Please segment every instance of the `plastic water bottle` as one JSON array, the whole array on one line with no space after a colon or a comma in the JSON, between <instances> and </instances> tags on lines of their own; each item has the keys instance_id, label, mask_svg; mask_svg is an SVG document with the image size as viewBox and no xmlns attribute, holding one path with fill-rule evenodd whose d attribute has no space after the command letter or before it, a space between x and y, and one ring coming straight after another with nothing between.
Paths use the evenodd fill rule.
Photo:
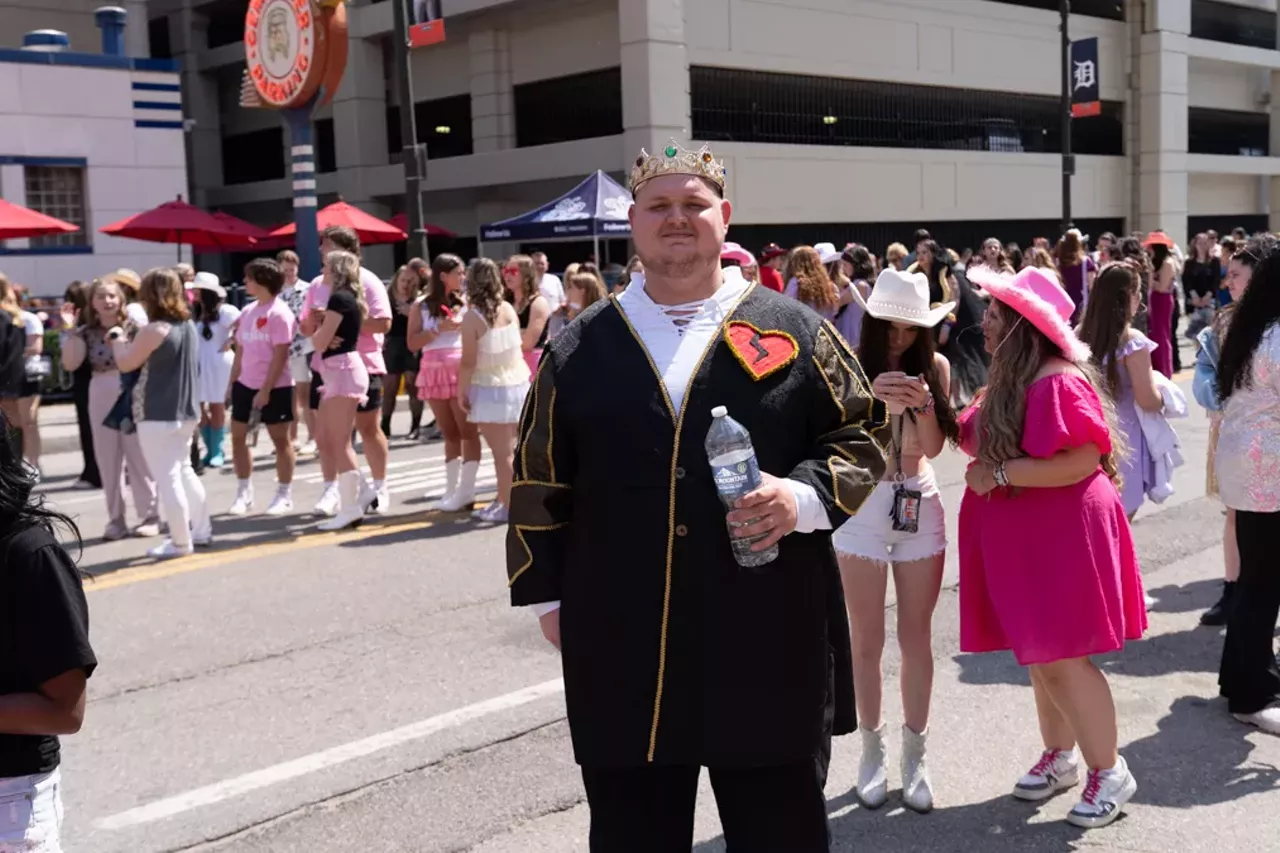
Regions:
<instances>
[{"instance_id":1,"label":"plastic water bottle","mask_svg":"<svg viewBox=\"0 0 1280 853\"><path fill-rule=\"evenodd\" d=\"M733 510L735 502L761 485L762 479L749 432L739 423L728 416L726 407L719 406L712 409L713 423L708 433L705 445L717 490L727 510ZM734 523L729 522L730 538L735 559L741 567L756 567L765 565L776 559L779 550L777 545L763 551L753 552L750 546L766 538L768 533L745 539L733 536Z\"/></svg>"}]
</instances>

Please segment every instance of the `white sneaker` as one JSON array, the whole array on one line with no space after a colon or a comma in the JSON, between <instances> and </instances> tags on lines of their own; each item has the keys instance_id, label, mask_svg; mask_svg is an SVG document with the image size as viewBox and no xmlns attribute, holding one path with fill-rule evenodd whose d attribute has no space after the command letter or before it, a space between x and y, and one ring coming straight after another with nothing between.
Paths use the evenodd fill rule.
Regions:
<instances>
[{"instance_id":1,"label":"white sneaker","mask_svg":"<svg viewBox=\"0 0 1280 853\"><path fill-rule=\"evenodd\" d=\"M389 487L384 484L382 488L374 491L376 502L367 511L372 514L384 514L388 513L391 506L391 493Z\"/></svg>"},{"instance_id":2,"label":"white sneaker","mask_svg":"<svg viewBox=\"0 0 1280 853\"><path fill-rule=\"evenodd\" d=\"M191 555L195 548L190 544L184 547L175 545L171 540L165 540L164 543L148 550L147 555L154 558L161 559L171 559Z\"/></svg>"},{"instance_id":3,"label":"white sneaker","mask_svg":"<svg viewBox=\"0 0 1280 853\"><path fill-rule=\"evenodd\" d=\"M227 514L231 516L240 517L246 516L252 508L254 504L254 496L252 491L246 491L242 492L238 492Z\"/></svg>"},{"instance_id":4,"label":"white sneaker","mask_svg":"<svg viewBox=\"0 0 1280 853\"><path fill-rule=\"evenodd\" d=\"M1109 770L1090 770L1082 799L1068 814L1067 821L1074 826L1089 829L1107 826L1118 818L1123 807L1136 793L1137 784L1123 757L1119 757L1116 767Z\"/></svg>"},{"instance_id":5,"label":"white sneaker","mask_svg":"<svg viewBox=\"0 0 1280 853\"><path fill-rule=\"evenodd\" d=\"M214 538L211 532L202 536L198 536L193 533L192 538L192 543L194 547L201 548L205 548L212 547L214 543Z\"/></svg>"},{"instance_id":6,"label":"white sneaker","mask_svg":"<svg viewBox=\"0 0 1280 853\"><path fill-rule=\"evenodd\" d=\"M337 513L340 502L340 494L336 483L326 485L313 510L313 514L329 517L333 517Z\"/></svg>"},{"instance_id":7,"label":"white sneaker","mask_svg":"<svg viewBox=\"0 0 1280 853\"><path fill-rule=\"evenodd\" d=\"M160 535L161 530L158 521L151 520L145 521L134 528L133 535L140 538L148 538Z\"/></svg>"},{"instance_id":8,"label":"white sneaker","mask_svg":"<svg viewBox=\"0 0 1280 853\"><path fill-rule=\"evenodd\" d=\"M282 516L292 513L294 509L294 504L290 494L277 493L264 513L268 516Z\"/></svg>"},{"instance_id":9,"label":"white sneaker","mask_svg":"<svg viewBox=\"0 0 1280 853\"><path fill-rule=\"evenodd\" d=\"M904 724L902 731L903 737L903 752L901 766L904 805L917 813L926 814L933 810L933 792L926 762L926 749L927 731L918 734Z\"/></svg>"},{"instance_id":10,"label":"white sneaker","mask_svg":"<svg viewBox=\"0 0 1280 853\"><path fill-rule=\"evenodd\" d=\"M1145 608L1148 612L1158 604L1158 600L1156 599L1148 593L1144 592L1144 602Z\"/></svg>"},{"instance_id":11,"label":"white sneaker","mask_svg":"<svg viewBox=\"0 0 1280 853\"><path fill-rule=\"evenodd\" d=\"M862 750L859 767L858 779L855 791L858 801L863 807L874 810L883 806L887 799L887 759L884 737L885 729L883 723L877 730L870 730L860 726L858 730L862 740Z\"/></svg>"},{"instance_id":12,"label":"white sneaker","mask_svg":"<svg viewBox=\"0 0 1280 853\"><path fill-rule=\"evenodd\" d=\"M296 448L296 455L300 457L309 457L317 455L317 444L313 441L308 441L298 445Z\"/></svg>"},{"instance_id":13,"label":"white sneaker","mask_svg":"<svg viewBox=\"0 0 1280 853\"><path fill-rule=\"evenodd\" d=\"M506 523L508 520L509 512L506 506L495 500L482 509L476 511L472 513L472 517L480 521L488 523Z\"/></svg>"},{"instance_id":14,"label":"white sneaker","mask_svg":"<svg viewBox=\"0 0 1280 853\"><path fill-rule=\"evenodd\" d=\"M1035 802L1047 799L1062 791L1073 787L1079 783L1079 771L1074 749L1070 750L1051 749L1044 751L1039 761L1014 785L1013 796L1019 799Z\"/></svg>"},{"instance_id":15,"label":"white sneaker","mask_svg":"<svg viewBox=\"0 0 1280 853\"><path fill-rule=\"evenodd\" d=\"M1269 734L1280 735L1280 706L1273 705L1252 714L1232 714L1235 719L1245 724L1252 725Z\"/></svg>"}]
</instances>

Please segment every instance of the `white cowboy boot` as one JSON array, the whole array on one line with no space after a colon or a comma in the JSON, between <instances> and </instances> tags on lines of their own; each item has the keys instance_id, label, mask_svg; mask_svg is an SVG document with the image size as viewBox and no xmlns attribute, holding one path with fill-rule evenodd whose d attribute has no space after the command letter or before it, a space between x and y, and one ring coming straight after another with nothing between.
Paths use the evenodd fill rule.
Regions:
<instances>
[{"instance_id":1,"label":"white cowboy boot","mask_svg":"<svg viewBox=\"0 0 1280 853\"><path fill-rule=\"evenodd\" d=\"M318 524L318 529L328 531L336 531L359 525L363 521L365 514L360 498L362 474L358 471L348 471L339 475L338 482L340 498L340 509L334 517Z\"/></svg>"},{"instance_id":2,"label":"white cowboy boot","mask_svg":"<svg viewBox=\"0 0 1280 853\"><path fill-rule=\"evenodd\" d=\"M446 474L446 481L444 493L436 503L433 508L438 509L443 505L450 501L451 497L458 487L462 463L461 457L446 460L445 468Z\"/></svg>"},{"instance_id":3,"label":"white cowboy boot","mask_svg":"<svg viewBox=\"0 0 1280 853\"><path fill-rule=\"evenodd\" d=\"M921 814L930 812L933 807L933 793L926 763L926 745L927 731L918 734L905 725L902 730L903 738L903 752L901 762L904 805Z\"/></svg>"},{"instance_id":4,"label":"white cowboy boot","mask_svg":"<svg viewBox=\"0 0 1280 853\"><path fill-rule=\"evenodd\" d=\"M868 809L878 809L887 801L887 762L884 735L884 724L874 731L859 726L862 742L862 749L856 793L859 802Z\"/></svg>"},{"instance_id":5,"label":"white cowboy boot","mask_svg":"<svg viewBox=\"0 0 1280 853\"><path fill-rule=\"evenodd\" d=\"M460 481L457 489L440 502L438 509L444 512L456 512L471 509L475 502L476 481L480 464L478 461L467 461L461 465Z\"/></svg>"}]
</instances>

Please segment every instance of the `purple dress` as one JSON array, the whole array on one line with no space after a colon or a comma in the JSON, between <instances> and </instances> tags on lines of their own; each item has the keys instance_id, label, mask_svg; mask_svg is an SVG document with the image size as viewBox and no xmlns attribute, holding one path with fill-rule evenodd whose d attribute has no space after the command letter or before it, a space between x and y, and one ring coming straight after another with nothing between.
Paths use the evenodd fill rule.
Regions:
<instances>
[{"instance_id":1,"label":"purple dress","mask_svg":"<svg viewBox=\"0 0 1280 853\"><path fill-rule=\"evenodd\" d=\"M1117 392L1116 405L1118 420L1128 452L1118 460L1122 481L1122 501L1126 515L1131 515L1142 506L1147 491L1155 483L1154 462L1140 425L1138 409L1130 377L1122 360L1142 349L1151 350L1153 359L1158 349L1157 344L1137 330L1133 330L1133 338L1118 348L1115 354L1118 363L1119 387Z\"/></svg>"},{"instance_id":2,"label":"purple dress","mask_svg":"<svg viewBox=\"0 0 1280 853\"><path fill-rule=\"evenodd\" d=\"M1173 374L1173 344L1172 336L1173 314L1175 306L1175 296L1173 292L1161 292L1152 288L1149 294L1148 321L1148 331L1155 348L1152 354L1152 361L1155 369L1170 379Z\"/></svg>"}]
</instances>

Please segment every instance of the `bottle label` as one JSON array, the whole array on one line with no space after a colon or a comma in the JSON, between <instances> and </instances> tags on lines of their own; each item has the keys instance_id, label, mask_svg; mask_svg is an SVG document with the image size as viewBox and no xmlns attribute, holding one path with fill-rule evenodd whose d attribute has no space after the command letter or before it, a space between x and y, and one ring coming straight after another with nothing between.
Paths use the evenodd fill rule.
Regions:
<instances>
[{"instance_id":1,"label":"bottle label","mask_svg":"<svg viewBox=\"0 0 1280 853\"><path fill-rule=\"evenodd\" d=\"M762 480L756 459L754 455L747 459L731 464L711 467L717 491L722 498L730 502L759 487Z\"/></svg>"}]
</instances>

